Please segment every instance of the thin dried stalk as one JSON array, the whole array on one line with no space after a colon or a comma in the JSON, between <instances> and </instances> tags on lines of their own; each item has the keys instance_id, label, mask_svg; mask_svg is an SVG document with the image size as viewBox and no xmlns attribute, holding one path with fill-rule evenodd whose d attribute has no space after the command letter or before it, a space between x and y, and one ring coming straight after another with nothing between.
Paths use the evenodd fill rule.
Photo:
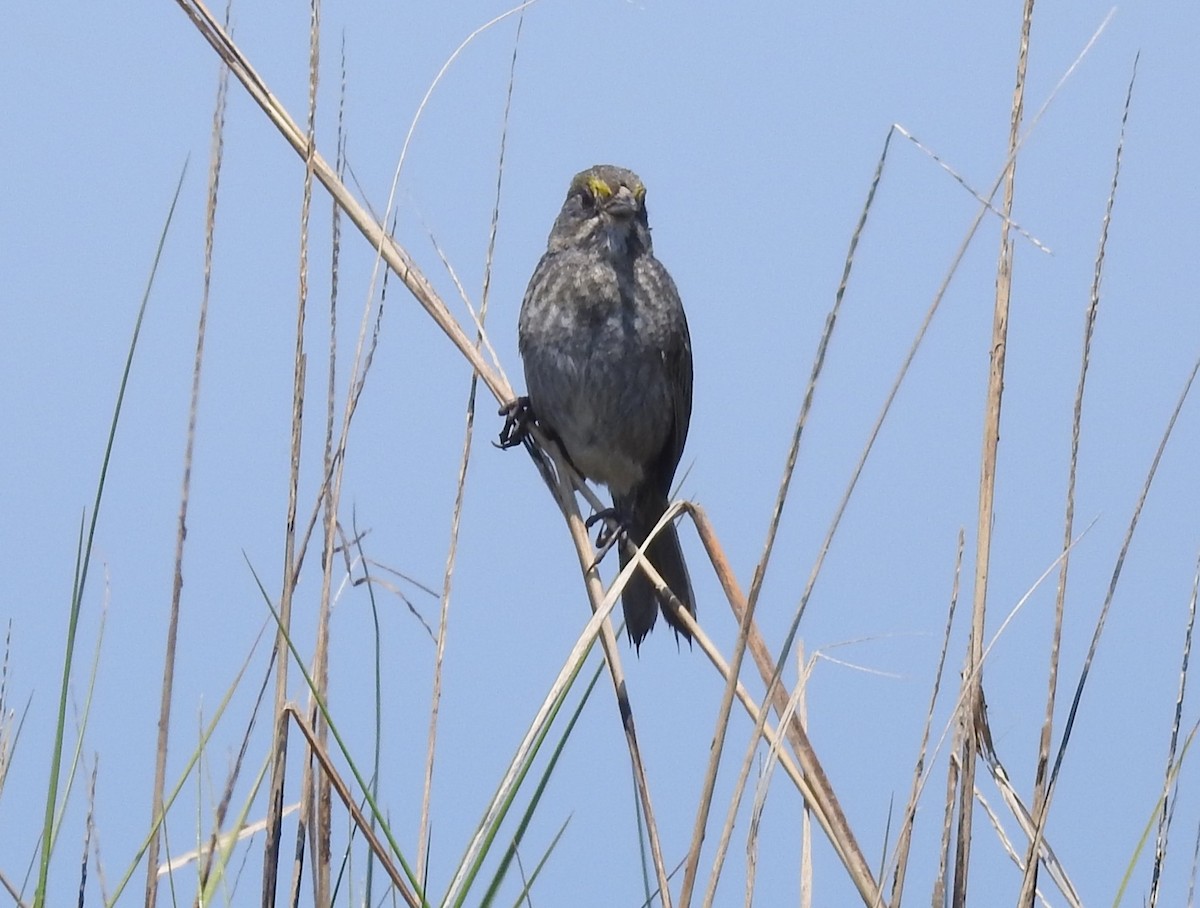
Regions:
<instances>
[{"instance_id":1,"label":"thin dried stalk","mask_svg":"<svg viewBox=\"0 0 1200 908\"><path fill-rule=\"evenodd\" d=\"M1175 777L1177 770L1176 759L1188 673L1193 633L1196 616L1198 594L1200 590L1200 564L1198 564L1189 605L1189 614L1185 635L1179 684L1166 764L1166 775L1157 831L1155 853L1148 904L1149 908L1156 908L1162 869L1166 854L1167 841L1170 823L1178 797Z\"/></svg>"},{"instance_id":2,"label":"thin dried stalk","mask_svg":"<svg viewBox=\"0 0 1200 908\"><path fill-rule=\"evenodd\" d=\"M209 847L205 850L203 863L198 863L199 891L203 891L211 874L214 857L219 853L220 847L221 830L225 823L232 800L236 783L241 773L249 747L253 729L270 683L271 673L269 664L263 677L234 762L226 776L226 783L214 814L212 831ZM242 676L249 666L250 660L258 645L266 628L264 623L236 678L230 692L239 684ZM159 876L163 875L163 870L160 866L156 871ZM202 732L201 742L205 737Z\"/></svg>"},{"instance_id":3,"label":"thin dried stalk","mask_svg":"<svg viewBox=\"0 0 1200 908\"><path fill-rule=\"evenodd\" d=\"M274 653L277 665L271 774L267 806L267 825L263 867L262 908L273 908L276 898L287 747L288 727L284 710L287 700L288 660L286 656L286 637L290 631L293 595L297 576L295 527L299 492L299 474L303 425L306 361L304 337L308 297L308 237L315 155L315 75L310 74L308 113L308 127L303 139L302 151L305 163L300 221L299 277L296 318L288 496L284 542L284 564L279 605L279 625ZM318 2L313 0L311 14L315 22L318 16ZM305 819L302 811L299 834L303 834Z\"/></svg>"},{"instance_id":4,"label":"thin dried stalk","mask_svg":"<svg viewBox=\"0 0 1200 908\"><path fill-rule=\"evenodd\" d=\"M739 676L747 640L793 476L803 434L848 284L856 251L881 179L891 136L889 130L858 222L852 234L840 281L818 345L809 380L796 422L767 533L762 556L755 570L745 611L739 618L739 631L731 658L732 672L727 682L718 712L708 768L702 786L680 897L681 905L689 906L697 875L701 844L704 837L734 696L734 689Z\"/></svg>"},{"instance_id":5,"label":"thin dried stalk","mask_svg":"<svg viewBox=\"0 0 1200 908\"><path fill-rule=\"evenodd\" d=\"M1100 300L1100 288L1108 235L1119 179L1125 133L1136 75L1137 61L1136 57L1127 91L1116 152L1113 175L1102 224L1089 302L1085 317L1085 327L1079 378L1074 404L1065 514L1064 547L1068 545L1073 531L1074 497L1081 429L1083 400L1093 338ZM1064 558L1060 572L1055 605L1055 619L1051 642L1046 711L1042 728L1035 774L1033 813L1040 818L1044 815L1047 792L1047 775L1057 691L1060 645L1067 582L1068 560ZM1038 869L1033 857L1037 851L1044 824L1039 818L1026 853L1026 867L1018 906L1031 906Z\"/></svg>"},{"instance_id":6,"label":"thin dried stalk","mask_svg":"<svg viewBox=\"0 0 1200 908\"><path fill-rule=\"evenodd\" d=\"M85 831L82 852L78 905L83 906L85 902L87 874L91 844L95 831L94 815L96 782L98 774L98 763L99 757L97 753L89 779L87 798L87 806L85 824Z\"/></svg>"},{"instance_id":7,"label":"thin dried stalk","mask_svg":"<svg viewBox=\"0 0 1200 908\"><path fill-rule=\"evenodd\" d=\"M746 908L751 908L758 854L758 832L769 789L770 780L775 766L782 753L780 740L776 739L771 744L760 772L752 805L750 829L747 835L747 849L748 857L746 893ZM816 662L816 656L810 661L806 660L803 641L797 641L795 652L797 680L788 702L788 713L783 721L790 721L792 715L797 716L799 721L804 727L808 727L807 694L809 681ZM810 863L806 868L802 862L801 873L811 878L812 869ZM808 816L810 812L806 808L803 815Z\"/></svg>"},{"instance_id":8,"label":"thin dried stalk","mask_svg":"<svg viewBox=\"0 0 1200 908\"><path fill-rule=\"evenodd\" d=\"M172 593L165 650L150 824L155 828L147 853L147 873L144 905L148 908L155 908L157 895L157 868L163 815L163 801L183 578L182 565L186 530L202 368L211 285L216 212L223 151L224 126L229 70L223 64L220 69L211 131L209 177L206 210L203 278L183 465L183 476L175 551ZM228 2L225 15L228 23L230 11Z\"/></svg>"},{"instance_id":9,"label":"thin dried stalk","mask_svg":"<svg viewBox=\"0 0 1200 908\"><path fill-rule=\"evenodd\" d=\"M876 904L879 896L877 886L829 781L803 726L794 719L785 725L788 738L810 789L805 796L866 904ZM704 511L692 503L681 503L691 514L707 553L737 619L741 624L747 605L713 528ZM768 691L764 702L770 702L780 717L786 713L788 697L783 687L777 684L776 664L756 624L750 621L747 645ZM762 733L766 712L765 708L756 719L755 737ZM683 610L678 610L677 616L683 618Z\"/></svg>"},{"instance_id":10,"label":"thin dried stalk","mask_svg":"<svg viewBox=\"0 0 1200 908\"><path fill-rule=\"evenodd\" d=\"M416 868L417 878L424 878L429 836L429 819L441 694L442 672L449 615L450 597L457 547L461 514L465 496L465 486L472 445L478 375L472 372L469 388L464 439L451 522L451 536L443 582L439 622L436 644L422 800L418 836L418 853ZM501 132L497 165L496 189L485 261L484 276L478 322L481 327L475 338L476 347L480 348L484 339L482 328L486 321L493 259L498 228L504 169L507 134L515 76L515 70L524 12L518 19L510 68Z\"/></svg>"},{"instance_id":11,"label":"thin dried stalk","mask_svg":"<svg viewBox=\"0 0 1200 908\"><path fill-rule=\"evenodd\" d=\"M914 771L913 783L898 837L895 860L896 866L892 889L892 908L900 908L909 856L917 802L920 794L922 778L924 774L926 753L935 709L949 647L951 632L959 595L962 561L965 540L964 533L961 528L958 535L952 586L944 634L926 718Z\"/></svg>"},{"instance_id":12,"label":"thin dried stalk","mask_svg":"<svg viewBox=\"0 0 1200 908\"><path fill-rule=\"evenodd\" d=\"M1022 801L1007 772L994 749L983 748L982 755L1000 794L1026 838L1033 841L1034 826L1031 814ZM1069 908L1081 908L1082 902L1077 889L1047 839L1042 836L1036 858L1046 869L1052 882L1056 885ZM1023 859L1014 857L1014 861L1023 872L1026 865ZM977 798L981 799L977 788Z\"/></svg>"},{"instance_id":13,"label":"thin dried stalk","mask_svg":"<svg viewBox=\"0 0 1200 908\"><path fill-rule=\"evenodd\" d=\"M978 789L976 789L975 796L990 822L1005 853L1019 869L1023 869L1022 859L1017 853L998 816ZM1049 908L1049 903L1039 890L1035 890L1037 899L1045 906Z\"/></svg>"},{"instance_id":14,"label":"thin dried stalk","mask_svg":"<svg viewBox=\"0 0 1200 908\"><path fill-rule=\"evenodd\" d=\"M1010 238L1010 221L1015 188L1016 154L1019 144L1034 1L1025 0L1010 121L1009 150L1002 207L1001 248L997 273L988 385L984 420L975 563L975 578L967 677L972 678L965 713L968 729L963 741L963 761L960 791L957 847L952 904L957 908L966 904L974 801L977 737L983 729L982 659L992 531L994 523L994 502L1010 300L1013 244Z\"/></svg>"},{"instance_id":15,"label":"thin dried stalk","mask_svg":"<svg viewBox=\"0 0 1200 908\"><path fill-rule=\"evenodd\" d=\"M324 498L324 517L322 554L320 603L312 672L318 696L325 702L329 702L329 646L333 573L339 538L337 515L340 504L340 482L334 484ZM311 759L304 763L305 778L302 790L313 794L314 802L309 821L311 847L314 863L313 882L315 905L325 905L331 902L331 878L332 798L329 780L326 776L313 773ZM323 469L325 477L331 476L335 468L334 442L337 362L337 311L339 284L340 231L340 211L334 204L331 214L331 233L329 336ZM346 92L345 46L343 37L341 49L341 80L339 86L336 165L340 172L344 166L344 108ZM315 96L318 59L319 20L314 17L310 40L310 90ZM308 706L312 724L323 748L328 749L328 726L310 693Z\"/></svg>"},{"instance_id":16,"label":"thin dried stalk","mask_svg":"<svg viewBox=\"0 0 1200 908\"><path fill-rule=\"evenodd\" d=\"M331 850L330 807L327 781L313 770L312 755L304 761L301 785L301 807L298 825L292 884L292 905L298 904L306 840L309 846L314 905L327 905L330 901L330 860ZM334 495L326 495L322 558L321 596L317 624L317 637L310 671L315 687L310 693L310 701L315 697L328 704L328 659L329 603L336 531L335 527L337 500ZM309 148L315 149L315 125L319 79L320 21L320 0L311 0L308 96L306 128ZM309 220L312 200L312 171L306 165L301 218L301 284L307 297ZM326 404L326 476L329 470L333 401L330 390L335 360L331 349ZM319 741L326 746L327 734L322 717L314 702L310 702L311 719ZM288 561L293 577L298 576L299 568ZM275 821L269 810L268 822Z\"/></svg>"},{"instance_id":17,"label":"thin dried stalk","mask_svg":"<svg viewBox=\"0 0 1200 908\"><path fill-rule=\"evenodd\" d=\"M959 755L964 729L961 717L955 728L955 735L948 762L941 842L938 872L932 889L931 900L931 908L944 908L946 901L946 882L949 872L951 853L951 842L954 825L954 812L955 794L958 788L960 764Z\"/></svg>"},{"instance_id":18,"label":"thin dried stalk","mask_svg":"<svg viewBox=\"0 0 1200 908\"><path fill-rule=\"evenodd\" d=\"M800 889L800 908L812 908L814 878L812 856L812 811L807 802L803 802L801 820ZM807 700L803 697L799 704L799 714L800 722L807 727L808 721ZM802 643L797 648L797 669L799 673L803 665Z\"/></svg>"},{"instance_id":19,"label":"thin dried stalk","mask_svg":"<svg viewBox=\"0 0 1200 908\"><path fill-rule=\"evenodd\" d=\"M1141 512L1147 499L1160 463L1179 415L1200 369L1200 358L1194 364L1166 427L1149 469L1116 560L1104 601L1100 611L1074 693L1063 733L1047 785L1047 794L1040 813L1036 818L1035 829L1043 828L1048 811L1054 795L1056 783L1074 726L1081 700L1116 591L1126 558L1139 522Z\"/></svg>"},{"instance_id":20,"label":"thin dried stalk","mask_svg":"<svg viewBox=\"0 0 1200 908\"><path fill-rule=\"evenodd\" d=\"M290 718L305 737L311 752L320 764L323 772L347 810L354 824L362 834L372 852L388 874L396 890L410 908L420 908L421 903L409 887L403 875L391 859L389 850L377 836L371 824L360 810L347 784L337 771L327 751L322 745L315 731L307 722L295 704L289 703L284 706L284 719Z\"/></svg>"},{"instance_id":21,"label":"thin dried stalk","mask_svg":"<svg viewBox=\"0 0 1200 908\"><path fill-rule=\"evenodd\" d=\"M508 402L515 397L508 383L482 356L407 252L386 233L380 223L355 199L330 165L315 149L309 147L306 137L227 33L200 0L176 0L185 13L292 147L311 168L315 177L330 193L349 218L378 252L383 260L477 372L499 402Z\"/></svg>"}]
</instances>

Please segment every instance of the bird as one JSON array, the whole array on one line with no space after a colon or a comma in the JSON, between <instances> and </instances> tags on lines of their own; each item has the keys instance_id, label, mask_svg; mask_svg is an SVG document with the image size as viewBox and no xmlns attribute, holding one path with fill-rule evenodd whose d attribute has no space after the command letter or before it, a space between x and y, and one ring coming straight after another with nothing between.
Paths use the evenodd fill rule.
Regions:
<instances>
[{"instance_id":1,"label":"bird","mask_svg":"<svg viewBox=\"0 0 1200 908\"><path fill-rule=\"evenodd\" d=\"M632 543L642 545L667 508L672 483L685 446L692 409L693 367L691 340L682 302L674 281L653 252L643 181L633 171L613 165L595 165L575 175L523 299L518 322L518 340L532 417L560 443L569 461L583 477L606 486L612 495L612 515ZM695 599L675 524L669 522L644 552L686 611L695 616ZM654 625L660 608L659 597L643 570L632 574L621 596L628 635L637 650ZM677 635L691 642L691 633L663 602L662 613ZM631 559L623 545L618 551L622 568Z\"/></svg>"}]
</instances>

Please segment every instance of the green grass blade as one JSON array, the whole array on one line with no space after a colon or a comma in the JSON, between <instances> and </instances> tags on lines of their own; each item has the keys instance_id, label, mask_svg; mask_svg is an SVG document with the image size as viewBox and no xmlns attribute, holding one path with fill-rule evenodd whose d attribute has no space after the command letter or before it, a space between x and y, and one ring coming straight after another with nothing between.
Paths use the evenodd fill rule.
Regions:
<instances>
[{"instance_id":1,"label":"green grass blade","mask_svg":"<svg viewBox=\"0 0 1200 908\"><path fill-rule=\"evenodd\" d=\"M55 738L51 758L42 836L42 849L37 886L33 904L35 908L44 908L50 860L53 848L53 834L57 803L67 705L77 629L93 543L108 470L133 360L150 295L187 170L187 164L185 160L160 237L136 320L115 404L86 538L77 558L68 625Z\"/></svg>"},{"instance_id":2,"label":"green grass blade","mask_svg":"<svg viewBox=\"0 0 1200 908\"><path fill-rule=\"evenodd\" d=\"M490 906L509 868L559 759L572 732L601 675L603 668L602 662L596 668L589 683L563 731L534 791L502 860L482 901L480 906ZM539 863L539 870L548 855L548 851ZM526 885L526 892L533 881L532 876Z\"/></svg>"}]
</instances>

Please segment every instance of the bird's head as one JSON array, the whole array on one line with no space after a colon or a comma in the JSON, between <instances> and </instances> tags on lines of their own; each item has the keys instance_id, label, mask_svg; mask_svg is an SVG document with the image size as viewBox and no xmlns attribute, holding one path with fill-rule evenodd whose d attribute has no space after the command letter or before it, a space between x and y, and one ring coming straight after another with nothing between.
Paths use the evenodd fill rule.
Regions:
<instances>
[{"instance_id":1,"label":"bird's head","mask_svg":"<svg viewBox=\"0 0 1200 908\"><path fill-rule=\"evenodd\" d=\"M565 201L549 237L549 250L579 249L600 250L614 255L629 256L651 251L650 231L645 203L645 187L639 177L629 170L611 165L596 165L576 175L572 181Z\"/></svg>"}]
</instances>

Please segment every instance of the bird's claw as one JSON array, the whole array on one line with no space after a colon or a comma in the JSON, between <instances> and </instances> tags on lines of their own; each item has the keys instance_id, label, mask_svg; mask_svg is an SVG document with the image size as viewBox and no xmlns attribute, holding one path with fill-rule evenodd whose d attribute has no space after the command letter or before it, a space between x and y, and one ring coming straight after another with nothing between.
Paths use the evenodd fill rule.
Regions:
<instances>
[{"instance_id":1,"label":"bird's claw","mask_svg":"<svg viewBox=\"0 0 1200 908\"><path fill-rule=\"evenodd\" d=\"M530 427L534 421L534 416L528 396L521 396L503 405L498 414L506 417L496 446L502 449L507 449L521 445L528 436Z\"/></svg>"},{"instance_id":2,"label":"bird's claw","mask_svg":"<svg viewBox=\"0 0 1200 908\"><path fill-rule=\"evenodd\" d=\"M596 539L596 546L605 548L611 545L613 538L620 535L624 529L621 518L615 507L608 507L593 514L585 520L585 527L589 530L598 523L603 523ZM608 525L611 520L614 526Z\"/></svg>"},{"instance_id":3,"label":"bird's claw","mask_svg":"<svg viewBox=\"0 0 1200 908\"><path fill-rule=\"evenodd\" d=\"M610 550L626 531L622 517L615 507L609 507L595 513L585 520L585 527L589 530L598 523L603 523L597 535L595 544L598 551L591 567L597 567Z\"/></svg>"}]
</instances>

